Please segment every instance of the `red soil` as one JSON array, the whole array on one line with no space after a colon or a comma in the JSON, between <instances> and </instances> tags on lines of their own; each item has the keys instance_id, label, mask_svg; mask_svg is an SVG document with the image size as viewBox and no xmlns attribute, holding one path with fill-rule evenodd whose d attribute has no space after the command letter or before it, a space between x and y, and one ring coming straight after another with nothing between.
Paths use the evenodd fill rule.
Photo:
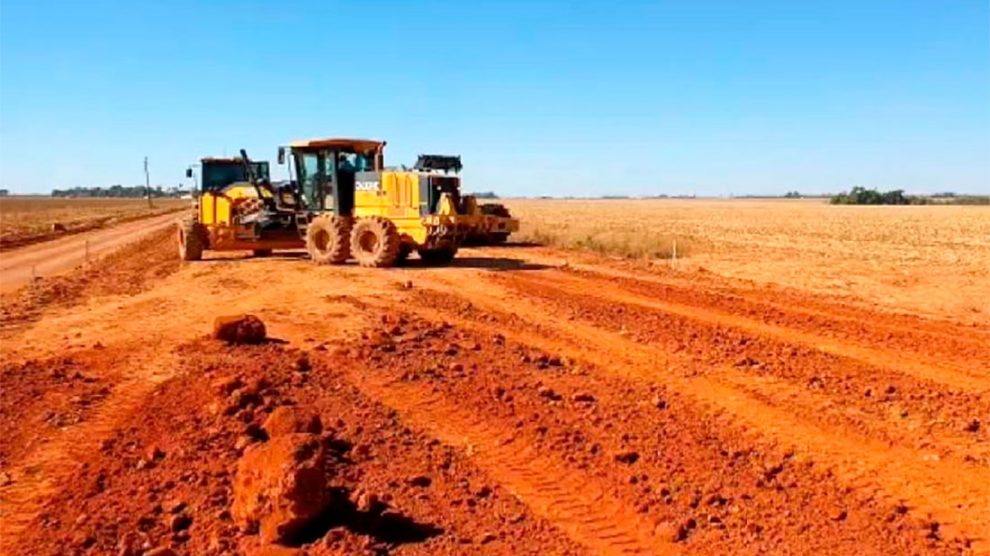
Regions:
<instances>
[{"instance_id":1,"label":"red soil","mask_svg":"<svg viewBox=\"0 0 990 556\"><path fill-rule=\"evenodd\" d=\"M851 554L987 553L990 516L990 328L885 312L803 292L730 282L706 273L634 273L605 261L581 271L548 266L522 248L469 250L453 267L385 270L312 266L306 260L218 258L198 264L178 265L172 242L161 235L88 269L82 269L4 305L0 460L0 541L4 554L154 554L153 548L170 548L180 554L281 553L318 554L725 554L730 553ZM326 509L279 545L263 544L261 534L234 519L235 482L245 453L270 444L273 433L302 428L325 454ZM228 345L208 338L215 316L248 313L263 320L269 340L259 345ZM284 405L319 417L320 428L305 420L265 424L270 414Z\"/></svg>"}]
</instances>

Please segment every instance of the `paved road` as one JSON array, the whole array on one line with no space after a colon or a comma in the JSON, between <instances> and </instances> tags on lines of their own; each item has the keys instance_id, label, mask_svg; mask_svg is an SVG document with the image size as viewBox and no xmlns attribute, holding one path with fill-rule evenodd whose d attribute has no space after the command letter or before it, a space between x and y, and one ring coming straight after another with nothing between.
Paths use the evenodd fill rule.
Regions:
<instances>
[{"instance_id":1,"label":"paved road","mask_svg":"<svg viewBox=\"0 0 990 556\"><path fill-rule=\"evenodd\" d=\"M30 282L32 276L49 276L70 270L85 262L87 255L87 242L89 258L97 257L174 224L180 217L182 213L174 212L169 214L130 222L111 227L73 235L60 239L34 244L0 253L0 292L8 292Z\"/></svg>"}]
</instances>

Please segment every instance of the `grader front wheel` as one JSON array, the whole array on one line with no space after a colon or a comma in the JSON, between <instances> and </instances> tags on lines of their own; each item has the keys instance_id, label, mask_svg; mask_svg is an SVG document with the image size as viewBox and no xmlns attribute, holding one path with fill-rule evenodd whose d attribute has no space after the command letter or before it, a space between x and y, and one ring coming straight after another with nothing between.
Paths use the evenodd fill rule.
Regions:
<instances>
[{"instance_id":1,"label":"grader front wheel","mask_svg":"<svg viewBox=\"0 0 990 556\"><path fill-rule=\"evenodd\" d=\"M323 265L328 264L342 264L350 257L350 223L349 219L337 217L317 217L310 222L306 231L306 249L313 261L317 264Z\"/></svg>"},{"instance_id":2,"label":"grader front wheel","mask_svg":"<svg viewBox=\"0 0 990 556\"><path fill-rule=\"evenodd\" d=\"M376 216L358 220L351 233L351 251L360 266L381 268L394 266L399 258L401 240L395 225L391 220Z\"/></svg>"}]
</instances>

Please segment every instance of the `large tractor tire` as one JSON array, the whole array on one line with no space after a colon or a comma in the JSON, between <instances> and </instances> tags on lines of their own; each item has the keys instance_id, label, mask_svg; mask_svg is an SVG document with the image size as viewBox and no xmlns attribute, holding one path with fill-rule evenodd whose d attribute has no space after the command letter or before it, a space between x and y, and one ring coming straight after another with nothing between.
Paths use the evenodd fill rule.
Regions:
<instances>
[{"instance_id":1,"label":"large tractor tire","mask_svg":"<svg viewBox=\"0 0 990 556\"><path fill-rule=\"evenodd\" d=\"M445 265L451 263L455 257L458 249L456 245L452 243L430 249L422 249L418 251L420 257L426 265Z\"/></svg>"},{"instance_id":2,"label":"large tractor tire","mask_svg":"<svg viewBox=\"0 0 990 556\"><path fill-rule=\"evenodd\" d=\"M205 247L204 242L204 231L199 223L193 220L182 220L178 225L177 239L180 258L184 261L198 261L202 259L203 252Z\"/></svg>"},{"instance_id":3,"label":"large tractor tire","mask_svg":"<svg viewBox=\"0 0 990 556\"><path fill-rule=\"evenodd\" d=\"M374 216L358 220L351 233L351 251L360 266L381 268L394 266L397 262L401 246L401 240L395 224L390 220L382 217Z\"/></svg>"},{"instance_id":4,"label":"large tractor tire","mask_svg":"<svg viewBox=\"0 0 990 556\"><path fill-rule=\"evenodd\" d=\"M350 256L350 233L351 223L349 218L321 216L313 219L308 225L306 232L306 249L314 263L322 265L331 264L343 264Z\"/></svg>"}]
</instances>

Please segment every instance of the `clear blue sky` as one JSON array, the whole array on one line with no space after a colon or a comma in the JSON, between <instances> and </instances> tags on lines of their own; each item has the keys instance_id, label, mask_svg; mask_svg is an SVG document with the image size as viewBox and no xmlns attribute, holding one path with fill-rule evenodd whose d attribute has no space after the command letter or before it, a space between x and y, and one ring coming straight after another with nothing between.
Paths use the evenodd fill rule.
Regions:
<instances>
[{"instance_id":1,"label":"clear blue sky","mask_svg":"<svg viewBox=\"0 0 990 556\"><path fill-rule=\"evenodd\" d=\"M187 165L203 155L235 154L242 146L254 157L274 160L276 146L293 139L321 136L365 136L389 140L387 163L411 163L419 152L459 153L464 157L466 188L515 195L564 195L694 193L701 195L835 191L855 185L902 188L912 191L990 192L990 3L986 0L797 1L515 2L407 2L0 0L0 186L19 192L46 192L55 187L143 183L142 157L150 156L153 183L178 184Z\"/></svg>"}]
</instances>

